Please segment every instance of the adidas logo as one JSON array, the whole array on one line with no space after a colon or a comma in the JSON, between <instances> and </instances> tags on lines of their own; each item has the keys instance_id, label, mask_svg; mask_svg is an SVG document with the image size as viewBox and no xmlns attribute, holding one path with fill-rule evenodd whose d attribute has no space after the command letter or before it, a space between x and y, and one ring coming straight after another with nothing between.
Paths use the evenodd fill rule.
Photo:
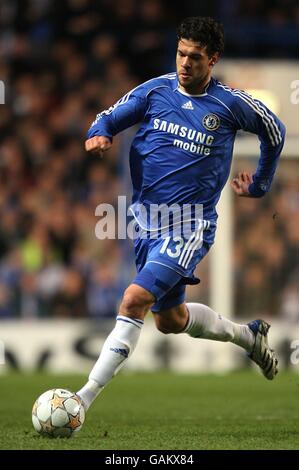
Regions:
<instances>
[{"instance_id":1,"label":"adidas logo","mask_svg":"<svg viewBox=\"0 0 299 470\"><path fill-rule=\"evenodd\" d=\"M120 354L126 358L128 357L128 351L126 349L116 348L110 348L110 351L112 351L116 353Z\"/></svg>"},{"instance_id":2,"label":"adidas logo","mask_svg":"<svg viewBox=\"0 0 299 470\"><path fill-rule=\"evenodd\" d=\"M182 106L183 109L188 109L192 110L194 109L191 101L189 101L184 104Z\"/></svg>"}]
</instances>

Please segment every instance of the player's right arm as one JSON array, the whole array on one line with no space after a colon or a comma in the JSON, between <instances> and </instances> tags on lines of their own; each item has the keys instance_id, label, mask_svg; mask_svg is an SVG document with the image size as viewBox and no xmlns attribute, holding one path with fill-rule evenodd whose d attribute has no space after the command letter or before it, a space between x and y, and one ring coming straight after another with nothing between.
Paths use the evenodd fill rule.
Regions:
<instances>
[{"instance_id":1,"label":"player's right arm","mask_svg":"<svg viewBox=\"0 0 299 470\"><path fill-rule=\"evenodd\" d=\"M88 138L85 143L85 150L102 156L103 152L111 148L113 136L137 123L141 121L147 109L147 97L143 85L140 86L129 92L112 106L110 108L99 113L88 131L87 136Z\"/></svg>"}]
</instances>

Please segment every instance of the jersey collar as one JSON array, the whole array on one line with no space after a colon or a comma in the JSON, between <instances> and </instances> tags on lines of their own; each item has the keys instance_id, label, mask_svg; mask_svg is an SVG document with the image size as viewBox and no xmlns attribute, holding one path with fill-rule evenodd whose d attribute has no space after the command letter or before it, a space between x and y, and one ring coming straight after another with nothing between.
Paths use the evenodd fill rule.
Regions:
<instances>
[{"instance_id":1,"label":"jersey collar","mask_svg":"<svg viewBox=\"0 0 299 470\"><path fill-rule=\"evenodd\" d=\"M207 96L207 90L209 87L212 81L212 77L208 83L205 88L204 93L198 94L190 94L184 91L180 88L179 82L178 81L177 91L182 94L189 97L200 97Z\"/></svg>"}]
</instances>

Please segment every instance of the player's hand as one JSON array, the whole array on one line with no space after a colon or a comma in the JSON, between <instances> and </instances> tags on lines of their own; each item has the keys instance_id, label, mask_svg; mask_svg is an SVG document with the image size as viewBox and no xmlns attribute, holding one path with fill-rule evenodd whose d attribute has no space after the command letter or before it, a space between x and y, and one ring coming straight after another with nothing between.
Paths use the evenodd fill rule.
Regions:
<instances>
[{"instance_id":1,"label":"player's hand","mask_svg":"<svg viewBox=\"0 0 299 470\"><path fill-rule=\"evenodd\" d=\"M111 148L112 144L111 140L107 137L103 136L95 136L85 141L85 150L101 157L103 156L103 152L109 150L107 149Z\"/></svg>"},{"instance_id":2,"label":"player's hand","mask_svg":"<svg viewBox=\"0 0 299 470\"><path fill-rule=\"evenodd\" d=\"M253 182L253 175L249 173L245 172L240 172L237 177L233 178L231 185L231 186L236 194L240 196L247 197L251 197L251 196L248 190L249 185Z\"/></svg>"}]
</instances>

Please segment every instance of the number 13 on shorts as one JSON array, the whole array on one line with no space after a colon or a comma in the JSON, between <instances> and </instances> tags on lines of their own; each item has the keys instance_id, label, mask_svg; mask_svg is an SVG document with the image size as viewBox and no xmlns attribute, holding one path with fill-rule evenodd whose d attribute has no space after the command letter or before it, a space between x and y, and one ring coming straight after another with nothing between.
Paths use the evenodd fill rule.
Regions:
<instances>
[{"instance_id":1,"label":"number 13 on shorts","mask_svg":"<svg viewBox=\"0 0 299 470\"><path fill-rule=\"evenodd\" d=\"M160 250L160 254L167 254L171 258L176 258L180 257L177 263L186 269L193 255L197 249L201 248L203 241L202 230L199 231L193 232L187 240L180 236L170 237L171 236L166 237L164 241Z\"/></svg>"}]
</instances>

